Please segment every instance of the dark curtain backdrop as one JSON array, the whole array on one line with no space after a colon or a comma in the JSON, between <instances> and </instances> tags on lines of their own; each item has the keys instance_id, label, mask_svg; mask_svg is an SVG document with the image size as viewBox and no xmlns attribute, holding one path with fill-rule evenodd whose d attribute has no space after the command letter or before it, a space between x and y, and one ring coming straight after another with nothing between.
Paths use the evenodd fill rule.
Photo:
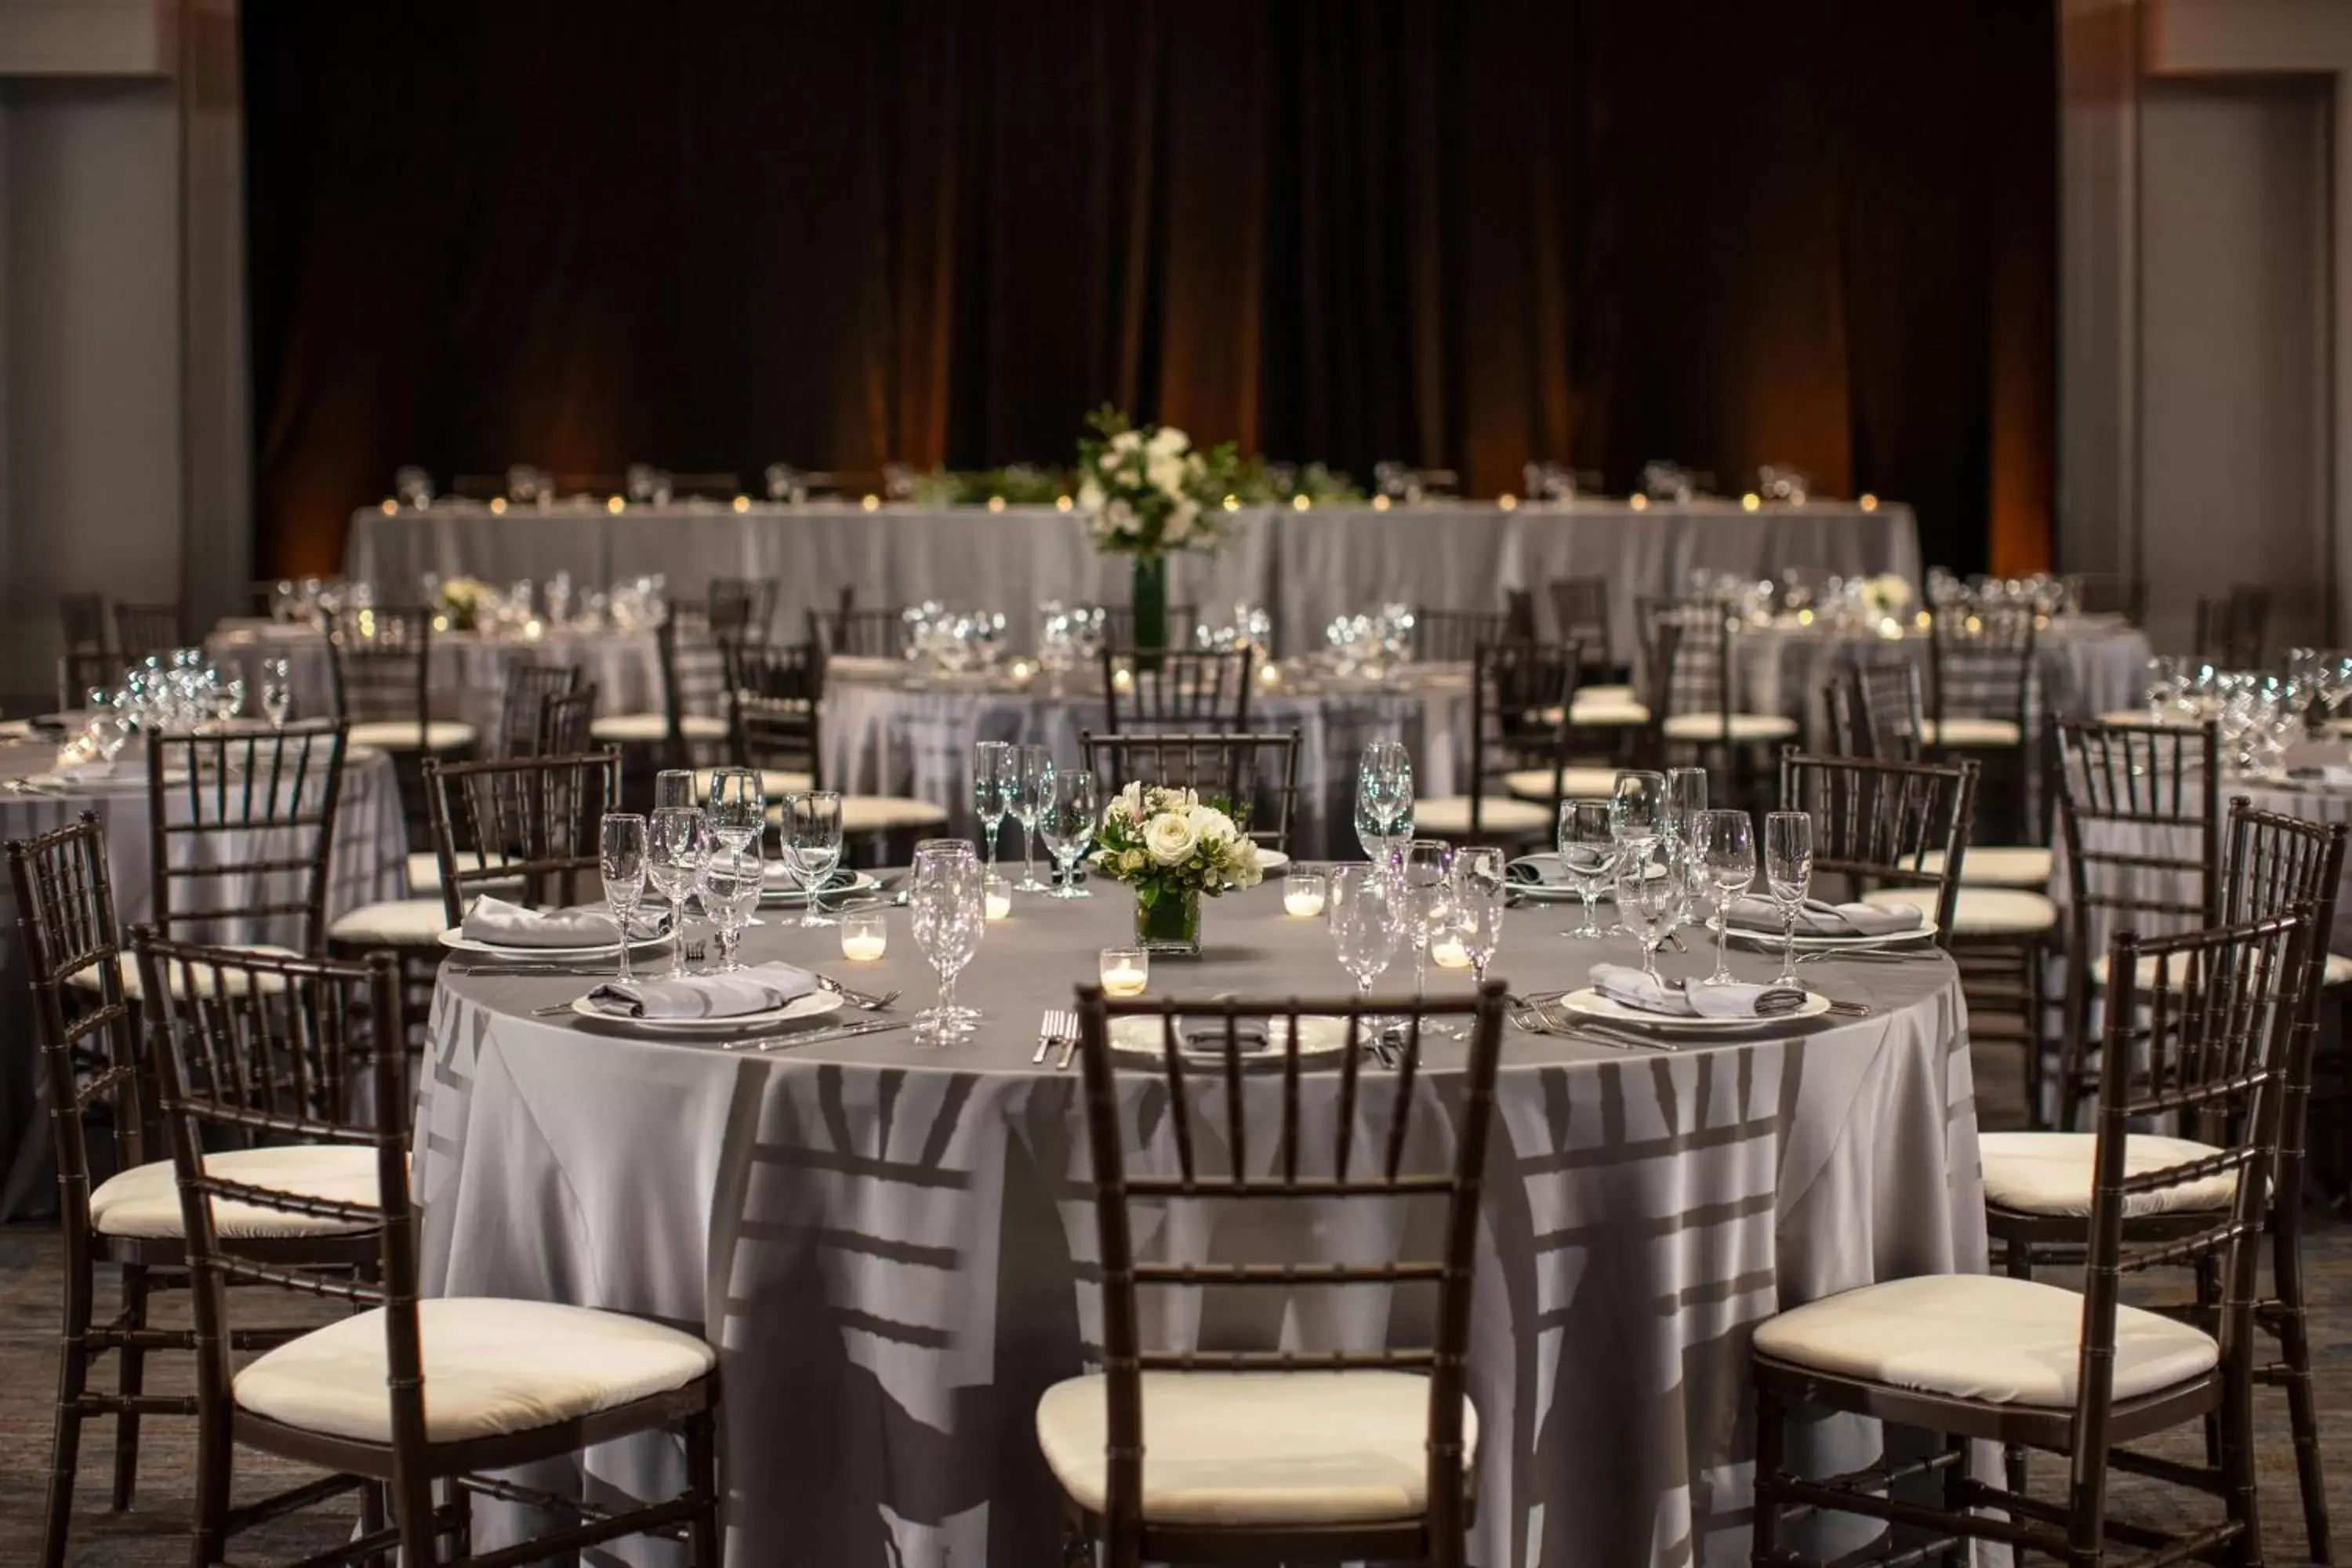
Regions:
<instances>
[{"instance_id":1,"label":"dark curtain backdrop","mask_svg":"<svg viewBox=\"0 0 2352 1568\"><path fill-rule=\"evenodd\" d=\"M2018 570L2046 559L2053 445L2055 66L2051 0L1005 0L781 4L776 0L244 0L253 363L261 555L278 572L333 566L352 508L383 496L397 464L484 475L524 460L563 473L614 474L632 460L755 478L768 461L871 472L887 458L959 466L1068 459L1083 411L1106 400L1276 458L1330 460L1360 475L1389 455L1459 469L1473 494L1516 489L1528 458L1567 457L1623 489L1645 458L1672 456L1738 488L1760 462L1793 461L1830 494L1874 490L1916 505L1930 561Z\"/></svg>"}]
</instances>

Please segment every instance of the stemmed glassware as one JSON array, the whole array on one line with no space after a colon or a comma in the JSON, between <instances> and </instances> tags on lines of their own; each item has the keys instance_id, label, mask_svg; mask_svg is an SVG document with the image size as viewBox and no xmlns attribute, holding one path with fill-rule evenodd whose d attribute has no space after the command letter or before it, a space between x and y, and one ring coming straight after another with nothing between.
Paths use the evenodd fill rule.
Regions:
<instances>
[{"instance_id":1,"label":"stemmed glassware","mask_svg":"<svg viewBox=\"0 0 2352 1568\"><path fill-rule=\"evenodd\" d=\"M1620 851L1616 870L1616 900L1620 918L1640 944L1644 973L1656 980L1656 952L1679 922L1688 889L1676 866L1674 847L1662 837L1628 842Z\"/></svg>"},{"instance_id":2,"label":"stemmed glassware","mask_svg":"<svg viewBox=\"0 0 2352 1568\"><path fill-rule=\"evenodd\" d=\"M1753 882L1757 867L1751 817L1743 810L1710 810L1700 812L1695 821L1692 851L1693 887L1706 891L1711 912L1708 923L1716 937L1716 967L1703 984L1722 985L1735 981L1727 966L1727 930L1730 909Z\"/></svg>"},{"instance_id":3,"label":"stemmed glassware","mask_svg":"<svg viewBox=\"0 0 2352 1568\"><path fill-rule=\"evenodd\" d=\"M1019 775L1013 754L1015 748L1007 742L979 742L973 747L972 793L975 814L982 828L986 863L992 871L997 860L998 839L1003 820L1013 805Z\"/></svg>"},{"instance_id":4,"label":"stemmed glassware","mask_svg":"<svg viewBox=\"0 0 2352 1568\"><path fill-rule=\"evenodd\" d=\"M1401 867L1401 886L1406 934L1412 945L1416 991L1425 987L1428 949L1444 912L1453 859L1452 847L1440 840L1413 839L1404 847Z\"/></svg>"},{"instance_id":5,"label":"stemmed glassware","mask_svg":"<svg viewBox=\"0 0 2352 1568\"><path fill-rule=\"evenodd\" d=\"M843 802L839 792L812 791L783 796L780 840L787 870L804 889L804 909L799 925L803 930L828 927L837 923L835 917L824 913L820 899L825 884L840 862L844 841Z\"/></svg>"},{"instance_id":6,"label":"stemmed glassware","mask_svg":"<svg viewBox=\"0 0 2352 1568\"><path fill-rule=\"evenodd\" d=\"M961 840L931 840L919 846L914 855L909 898L911 928L917 942L940 977L940 1001L914 1020L916 1037L925 1044L940 1047L971 1031L979 1015L954 1003L954 980L974 953L984 928L983 889L985 872L971 845Z\"/></svg>"},{"instance_id":7,"label":"stemmed glassware","mask_svg":"<svg viewBox=\"0 0 2352 1568\"><path fill-rule=\"evenodd\" d=\"M715 923L719 963L714 972L726 973L742 968L735 955L742 932L764 890L764 861L754 841L720 837L706 858L698 883L702 907Z\"/></svg>"},{"instance_id":8,"label":"stemmed glassware","mask_svg":"<svg viewBox=\"0 0 2352 1568\"><path fill-rule=\"evenodd\" d=\"M1369 997L1373 982L1388 968L1402 933L1399 893L1390 876L1377 866L1349 865L1338 868L1332 872L1328 920L1340 963L1357 981L1359 996Z\"/></svg>"},{"instance_id":9,"label":"stemmed glassware","mask_svg":"<svg viewBox=\"0 0 2352 1568\"><path fill-rule=\"evenodd\" d=\"M699 807L691 805L657 807L651 818L646 867L647 881L669 906L671 917L670 935L674 944L669 977L680 977L688 973L685 956L685 904L698 886L703 865L711 849L707 820ZM622 935L625 948L630 936L625 925Z\"/></svg>"},{"instance_id":10,"label":"stemmed glassware","mask_svg":"<svg viewBox=\"0 0 2352 1568\"><path fill-rule=\"evenodd\" d=\"M711 832L719 846L731 849L758 848L763 837L766 821L764 795L760 773L747 768L723 767L714 771L705 808Z\"/></svg>"},{"instance_id":11,"label":"stemmed glassware","mask_svg":"<svg viewBox=\"0 0 2352 1568\"><path fill-rule=\"evenodd\" d=\"M1356 832L1369 858L1385 869L1391 868L1397 845L1412 837L1413 786L1411 757L1402 742L1378 741L1367 744L1361 754L1357 789Z\"/></svg>"},{"instance_id":12,"label":"stemmed glassware","mask_svg":"<svg viewBox=\"0 0 2352 1568\"><path fill-rule=\"evenodd\" d=\"M1049 896L1065 900L1090 898L1090 891L1078 881L1076 868L1090 848L1100 816L1097 779L1091 772L1075 770L1056 774L1053 800L1040 816L1040 831L1053 862L1058 884Z\"/></svg>"},{"instance_id":13,"label":"stemmed glassware","mask_svg":"<svg viewBox=\"0 0 2352 1568\"><path fill-rule=\"evenodd\" d=\"M657 772L655 784L654 805L656 811L671 808L697 807L700 805L692 771L685 769L667 769Z\"/></svg>"},{"instance_id":14,"label":"stemmed glassware","mask_svg":"<svg viewBox=\"0 0 2352 1568\"><path fill-rule=\"evenodd\" d=\"M630 980L630 939L634 918L646 892L647 874L647 821L641 814L614 814L603 816L600 826L600 872L606 901L619 929L618 980L625 984Z\"/></svg>"},{"instance_id":15,"label":"stemmed glassware","mask_svg":"<svg viewBox=\"0 0 2352 1568\"><path fill-rule=\"evenodd\" d=\"M1024 875L1016 889L1033 893L1048 891L1046 885L1036 879L1034 867L1036 829L1041 814L1049 807L1054 798L1055 773L1051 752L1045 746L1024 745L1016 748L1017 773L1012 800L1012 813L1023 829L1024 844Z\"/></svg>"},{"instance_id":16,"label":"stemmed glassware","mask_svg":"<svg viewBox=\"0 0 2352 1568\"><path fill-rule=\"evenodd\" d=\"M1612 828L1612 802L1597 798L1570 798L1560 802L1557 829L1557 848L1562 864L1582 904L1581 923L1566 934L1574 939L1595 940L1607 934L1597 921L1596 900L1614 872L1620 848Z\"/></svg>"},{"instance_id":17,"label":"stemmed glassware","mask_svg":"<svg viewBox=\"0 0 2352 1568\"><path fill-rule=\"evenodd\" d=\"M1478 847L1460 850L1455 855L1442 934L1451 936L1470 962L1475 982L1483 988L1486 969L1497 949L1507 906L1507 882L1503 854L1498 848ZM1465 1024L1454 1029L1454 1037L1467 1039L1475 1030Z\"/></svg>"},{"instance_id":18,"label":"stemmed glassware","mask_svg":"<svg viewBox=\"0 0 2352 1568\"><path fill-rule=\"evenodd\" d=\"M1670 816L1666 775L1658 773L1629 770L1617 773L1610 801L1609 825L1612 837L1620 846L1658 838L1667 831L1666 824Z\"/></svg>"},{"instance_id":19,"label":"stemmed glassware","mask_svg":"<svg viewBox=\"0 0 2352 1568\"><path fill-rule=\"evenodd\" d=\"M1767 814L1765 825L1765 873L1767 891L1781 916L1783 926L1783 963L1776 984L1796 984L1794 937L1798 917L1810 893L1813 857L1813 824L1809 814L1800 811L1776 811Z\"/></svg>"}]
</instances>

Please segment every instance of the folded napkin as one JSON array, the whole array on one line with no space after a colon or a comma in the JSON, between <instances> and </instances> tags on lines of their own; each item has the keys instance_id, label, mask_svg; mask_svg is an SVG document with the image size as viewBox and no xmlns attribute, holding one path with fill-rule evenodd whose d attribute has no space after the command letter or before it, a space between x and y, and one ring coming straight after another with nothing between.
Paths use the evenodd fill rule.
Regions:
<instances>
[{"instance_id":1,"label":"folded napkin","mask_svg":"<svg viewBox=\"0 0 2352 1568\"><path fill-rule=\"evenodd\" d=\"M1506 867L1506 879L1514 885L1565 889L1573 886L1566 864L1557 853L1537 853L1512 859Z\"/></svg>"},{"instance_id":2,"label":"folded napkin","mask_svg":"<svg viewBox=\"0 0 2352 1568\"><path fill-rule=\"evenodd\" d=\"M588 995L596 1011L614 1016L657 1019L721 1019L772 1011L817 990L817 982L811 973L782 963L770 963L734 972L629 983L610 982L599 984Z\"/></svg>"},{"instance_id":3,"label":"folded napkin","mask_svg":"<svg viewBox=\"0 0 2352 1568\"><path fill-rule=\"evenodd\" d=\"M581 948L613 945L618 941L617 923L610 910L601 905L550 910L535 910L490 896L479 897L460 928L464 938L494 946L522 948ZM642 913L633 922L632 940L644 941L660 933L662 918Z\"/></svg>"},{"instance_id":4,"label":"folded napkin","mask_svg":"<svg viewBox=\"0 0 2352 1568\"><path fill-rule=\"evenodd\" d=\"M1800 987L1737 983L1719 985L1689 984L1683 981L1656 978L1635 967L1603 963L1593 966L1589 975L1595 989L1613 1001L1640 1011L1669 1016L1716 1018L1771 1018L1790 1014L1804 1005L1806 993Z\"/></svg>"},{"instance_id":5,"label":"folded napkin","mask_svg":"<svg viewBox=\"0 0 2352 1568\"><path fill-rule=\"evenodd\" d=\"M1918 930L1924 922L1924 913L1916 908L1878 906L1856 902L1837 904L1809 899L1799 911L1796 926L1797 934L1822 937L1891 936ZM1732 907L1728 921L1736 929L1778 933L1784 928L1780 909L1769 900L1750 896L1741 898Z\"/></svg>"}]
</instances>

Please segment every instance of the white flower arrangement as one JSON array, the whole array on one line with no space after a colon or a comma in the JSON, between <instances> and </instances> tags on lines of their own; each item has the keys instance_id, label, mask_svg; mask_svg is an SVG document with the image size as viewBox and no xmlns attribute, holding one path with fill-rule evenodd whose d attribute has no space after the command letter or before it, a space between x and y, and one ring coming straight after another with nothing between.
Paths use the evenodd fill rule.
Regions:
<instances>
[{"instance_id":1,"label":"white flower arrangement","mask_svg":"<svg viewBox=\"0 0 2352 1568\"><path fill-rule=\"evenodd\" d=\"M1135 889L1139 903L1148 910L1165 896L1191 893L1213 897L1256 886L1263 879L1255 846L1223 803L1202 800L1192 789L1150 788L1132 782L1107 805L1090 864L1113 879Z\"/></svg>"},{"instance_id":2,"label":"white flower arrangement","mask_svg":"<svg viewBox=\"0 0 2352 1568\"><path fill-rule=\"evenodd\" d=\"M1229 531L1230 515L1222 506L1234 481L1235 461L1230 443L1204 452L1193 447L1185 431L1170 426L1136 427L1118 412L1106 407L1088 420L1101 438L1080 441L1077 505L1087 520L1097 550L1153 560L1178 550L1215 550Z\"/></svg>"},{"instance_id":3,"label":"white flower arrangement","mask_svg":"<svg viewBox=\"0 0 2352 1568\"><path fill-rule=\"evenodd\" d=\"M465 629L472 626L484 605L492 595L493 592L487 584L477 578L461 575L441 580L438 588L439 604L452 627Z\"/></svg>"},{"instance_id":4,"label":"white flower arrangement","mask_svg":"<svg viewBox=\"0 0 2352 1568\"><path fill-rule=\"evenodd\" d=\"M1863 581L1861 594L1864 606L1869 614L1881 616L1898 615L1912 603L1913 588L1908 580L1897 574L1887 573L1874 575Z\"/></svg>"}]
</instances>

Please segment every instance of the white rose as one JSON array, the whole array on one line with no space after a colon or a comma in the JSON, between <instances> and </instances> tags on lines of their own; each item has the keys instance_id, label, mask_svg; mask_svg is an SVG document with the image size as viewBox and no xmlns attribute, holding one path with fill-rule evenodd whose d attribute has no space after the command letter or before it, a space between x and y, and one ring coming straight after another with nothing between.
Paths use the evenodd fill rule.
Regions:
<instances>
[{"instance_id":1,"label":"white rose","mask_svg":"<svg viewBox=\"0 0 2352 1568\"><path fill-rule=\"evenodd\" d=\"M1129 784L1115 800L1115 807L1129 821L1139 820L1144 811L1144 787L1139 780Z\"/></svg>"},{"instance_id":2,"label":"white rose","mask_svg":"<svg viewBox=\"0 0 2352 1568\"><path fill-rule=\"evenodd\" d=\"M1126 454L1139 450L1143 445L1143 439L1138 432L1130 429L1115 435L1108 443L1108 450L1115 454Z\"/></svg>"},{"instance_id":3,"label":"white rose","mask_svg":"<svg viewBox=\"0 0 2352 1568\"><path fill-rule=\"evenodd\" d=\"M1181 495L1186 467L1181 458L1173 455L1155 451L1146 460L1146 480L1156 489L1171 496Z\"/></svg>"},{"instance_id":4,"label":"white rose","mask_svg":"<svg viewBox=\"0 0 2352 1568\"><path fill-rule=\"evenodd\" d=\"M1144 847L1154 861L1162 867L1175 867L1190 859L1199 846L1198 835L1186 816L1170 813L1154 817L1144 831Z\"/></svg>"},{"instance_id":5,"label":"white rose","mask_svg":"<svg viewBox=\"0 0 2352 1568\"><path fill-rule=\"evenodd\" d=\"M1189 437L1181 428L1169 426L1160 426L1149 441L1150 449L1156 455L1174 456L1184 452L1189 447Z\"/></svg>"},{"instance_id":6,"label":"white rose","mask_svg":"<svg viewBox=\"0 0 2352 1568\"><path fill-rule=\"evenodd\" d=\"M1201 509L1196 502L1189 499L1183 499L1173 508L1162 536L1171 541L1181 540L1189 536L1201 514Z\"/></svg>"},{"instance_id":7,"label":"white rose","mask_svg":"<svg viewBox=\"0 0 2352 1568\"><path fill-rule=\"evenodd\" d=\"M1235 825L1224 813L1211 806L1195 805L1187 813L1187 819L1203 842L1221 847L1230 845L1237 836Z\"/></svg>"},{"instance_id":8,"label":"white rose","mask_svg":"<svg viewBox=\"0 0 2352 1568\"><path fill-rule=\"evenodd\" d=\"M1104 509L1103 515L1113 529L1124 531L1132 523L1134 516L1133 510L1124 499L1111 500Z\"/></svg>"}]
</instances>

